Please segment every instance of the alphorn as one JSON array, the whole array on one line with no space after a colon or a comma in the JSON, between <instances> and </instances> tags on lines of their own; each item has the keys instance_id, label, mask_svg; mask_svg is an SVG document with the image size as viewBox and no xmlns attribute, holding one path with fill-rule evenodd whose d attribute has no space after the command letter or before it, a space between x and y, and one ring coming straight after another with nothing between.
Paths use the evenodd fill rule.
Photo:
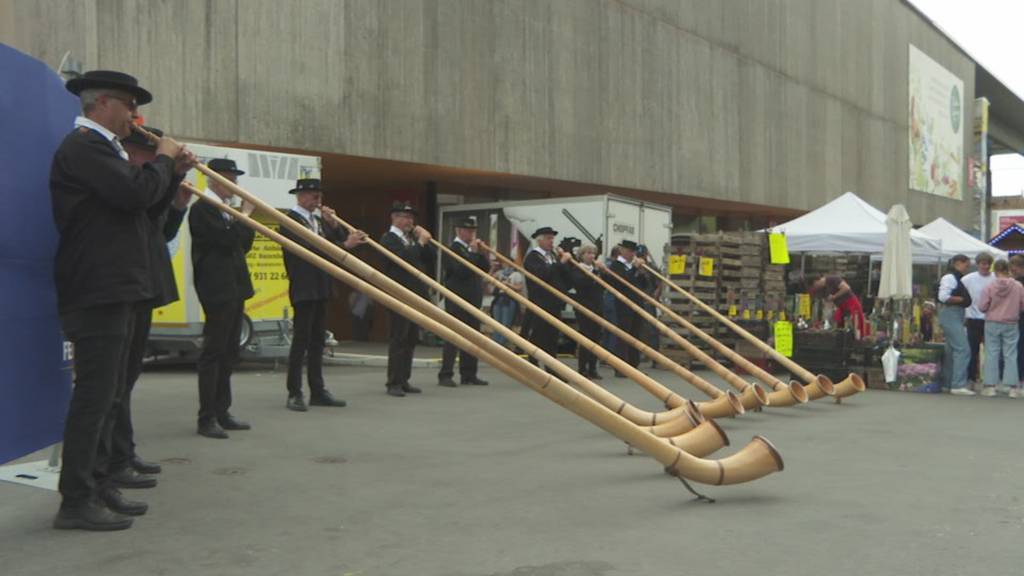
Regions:
<instances>
[{"instance_id":1,"label":"alphorn","mask_svg":"<svg viewBox=\"0 0 1024 576\"><path fill-rule=\"evenodd\" d=\"M737 324L678 285L651 268L646 266L648 271L703 310L727 326L735 333L765 353L770 357L806 383L805 388L810 400L815 400L828 395L833 395L838 399L864 390L865 386L862 378L854 373L850 373L848 377L838 384L833 384L829 378L823 375L814 375L761 340Z\"/></svg>"},{"instance_id":2,"label":"alphorn","mask_svg":"<svg viewBox=\"0 0 1024 576\"><path fill-rule=\"evenodd\" d=\"M659 309L674 321L707 343L729 360L774 390L768 396L768 406L790 406L807 402L808 398L802 386L796 383L785 384L682 317L660 301L631 283L614 271L606 267L604 272ZM695 346L655 317L647 312L647 318L658 330L684 349L689 354L724 378L729 383L739 390L746 383L706 353ZM573 260L575 266L625 302L635 304L627 299L598 275L582 267L580 263Z\"/></svg>"},{"instance_id":3,"label":"alphorn","mask_svg":"<svg viewBox=\"0 0 1024 576\"><path fill-rule=\"evenodd\" d=\"M667 425L651 432L672 431L664 436L693 455L706 455L728 444L728 439L713 425L704 425L698 408L691 401L674 410L662 414L671 415L671 419L659 419L657 414L639 410L581 375L478 308L372 239L366 238L371 247L455 304L485 325L502 334L544 366L549 368L565 381L578 387L607 408L614 410L635 423L655 426L654 422ZM356 231L355 227L337 215L333 215L332 219L352 232ZM451 254L460 264L474 270L481 270L452 251Z\"/></svg>"},{"instance_id":4,"label":"alphorn","mask_svg":"<svg viewBox=\"0 0 1024 576\"><path fill-rule=\"evenodd\" d=\"M694 373L677 364L660 352L646 345L634 336L587 308L489 246L481 242L483 247L504 263L514 267L540 286L590 319L605 328L649 358L675 373L699 390L715 400L709 406L707 402L699 405L705 416L716 417L707 409L720 407L723 399L728 399L735 413L740 414L746 411L742 401L731 392L724 392ZM584 346L601 359L605 360L617 370L628 376L657 398L662 399L671 391L658 382L653 380L612 353L600 347L592 348ZM555 318L541 309L527 299L492 278L490 280L523 305L547 318ZM573 330L558 319L551 323L563 331Z\"/></svg>"},{"instance_id":5,"label":"alphorn","mask_svg":"<svg viewBox=\"0 0 1024 576\"><path fill-rule=\"evenodd\" d=\"M236 210L199 192L198 197L225 212L351 287L366 294L377 302L440 336L468 353L484 358L501 360L494 366L505 374L656 459L665 466L666 472L685 480L714 485L736 484L757 479L785 468L782 459L775 447L765 438L757 435L737 453L718 460L698 458L639 427L539 368L524 361L507 349L485 336L448 316L445 322L436 321L418 310ZM269 215L284 216L222 176L200 164L199 170L250 202ZM370 267L346 254L345 261L360 269ZM433 307L408 291L405 299ZM457 332L457 324L465 327L464 336Z\"/></svg>"},{"instance_id":6,"label":"alphorn","mask_svg":"<svg viewBox=\"0 0 1024 576\"><path fill-rule=\"evenodd\" d=\"M771 404L766 392L761 387L742 379L660 321L620 291L612 286L598 275L583 268L581 264L570 258L571 264L586 274L653 327L667 337L741 393L740 397L745 409L752 409ZM605 268L607 273L642 294L647 295L610 269Z\"/></svg>"}]
</instances>

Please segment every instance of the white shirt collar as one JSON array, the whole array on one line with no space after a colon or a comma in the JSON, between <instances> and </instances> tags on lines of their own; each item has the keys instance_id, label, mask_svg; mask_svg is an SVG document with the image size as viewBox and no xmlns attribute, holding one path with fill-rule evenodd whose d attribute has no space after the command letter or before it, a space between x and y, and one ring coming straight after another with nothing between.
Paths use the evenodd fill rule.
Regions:
<instances>
[{"instance_id":1,"label":"white shirt collar","mask_svg":"<svg viewBox=\"0 0 1024 576\"><path fill-rule=\"evenodd\" d=\"M292 208L292 210L304 217L308 222L312 223L314 214L302 207L297 205Z\"/></svg>"},{"instance_id":2,"label":"white shirt collar","mask_svg":"<svg viewBox=\"0 0 1024 576\"><path fill-rule=\"evenodd\" d=\"M404 239L408 237L408 235L402 230L396 226L392 225L389 230L392 234L393 233L399 237Z\"/></svg>"},{"instance_id":3,"label":"white shirt collar","mask_svg":"<svg viewBox=\"0 0 1024 576\"><path fill-rule=\"evenodd\" d=\"M229 204L228 199L222 198L218 195L210 188L206 188L203 193L206 196L225 204ZM219 211L223 218L227 221L231 221L231 215L224 211Z\"/></svg>"},{"instance_id":4,"label":"white shirt collar","mask_svg":"<svg viewBox=\"0 0 1024 576\"><path fill-rule=\"evenodd\" d=\"M111 142L120 156L124 159L128 161L128 154L115 134L100 124L84 116L77 116L74 121L74 127L82 127L94 130L103 136Z\"/></svg>"},{"instance_id":5,"label":"white shirt collar","mask_svg":"<svg viewBox=\"0 0 1024 576\"><path fill-rule=\"evenodd\" d=\"M547 251L538 246L531 247L531 251L535 251L546 257L549 253L549 251Z\"/></svg>"},{"instance_id":6,"label":"white shirt collar","mask_svg":"<svg viewBox=\"0 0 1024 576\"><path fill-rule=\"evenodd\" d=\"M470 245L457 236L454 238L454 242L460 243L468 249L470 248Z\"/></svg>"},{"instance_id":7,"label":"white shirt collar","mask_svg":"<svg viewBox=\"0 0 1024 576\"><path fill-rule=\"evenodd\" d=\"M628 261L621 255L617 257L617 260L622 263L626 266L627 270L632 269L633 265L631 262Z\"/></svg>"}]
</instances>

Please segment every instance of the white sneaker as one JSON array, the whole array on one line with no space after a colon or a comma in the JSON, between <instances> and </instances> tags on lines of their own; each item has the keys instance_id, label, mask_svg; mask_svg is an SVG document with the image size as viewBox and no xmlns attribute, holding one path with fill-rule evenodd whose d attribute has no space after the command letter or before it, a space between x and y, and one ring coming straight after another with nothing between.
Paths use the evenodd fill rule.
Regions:
<instances>
[{"instance_id":1,"label":"white sneaker","mask_svg":"<svg viewBox=\"0 0 1024 576\"><path fill-rule=\"evenodd\" d=\"M1008 394L1010 398L1021 398L1022 396L1020 387L1012 387L1009 392L1009 394Z\"/></svg>"},{"instance_id":2,"label":"white sneaker","mask_svg":"<svg viewBox=\"0 0 1024 576\"><path fill-rule=\"evenodd\" d=\"M996 386L985 386L982 392L981 391L981 396L986 397L993 397L997 396Z\"/></svg>"},{"instance_id":3,"label":"white sneaker","mask_svg":"<svg viewBox=\"0 0 1024 576\"><path fill-rule=\"evenodd\" d=\"M950 390L950 394L954 395L965 396L975 396L976 394L975 392L964 387L965 388L954 388Z\"/></svg>"}]
</instances>

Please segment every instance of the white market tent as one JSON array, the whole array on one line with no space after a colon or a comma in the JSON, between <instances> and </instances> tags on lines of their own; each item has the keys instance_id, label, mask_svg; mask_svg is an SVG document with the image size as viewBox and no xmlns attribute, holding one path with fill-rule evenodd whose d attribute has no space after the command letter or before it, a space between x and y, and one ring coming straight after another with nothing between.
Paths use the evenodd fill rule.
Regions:
<instances>
[{"instance_id":1,"label":"white market tent","mask_svg":"<svg viewBox=\"0 0 1024 576\"><path fill-rule=\"evenodd\" d=\"M834 200L802 216L774 227L773 231L785 233L789 251L809 253L865 253L880 257L883 253L887 235L886 214L875 208L851 192L847 192ZM911 248L915 261L937 261L943 257L942 241L919 230L911 230Z\"/></svg>"},{"instance_id":2,"label":"white market tent","mask_svg":"<svg viewBox=\"0 0 1024 576\"><path fill-rule=\"evenodd\" d=\"M944 258L950 258L958 253L963 254L973 259L978 253L986 251L992 254L996 258L1008 258L1007 253L978 239L973 237L950 222L941 217L923 226L918 230L936 238L941 239Z\"/></svg>"}]
</instances>

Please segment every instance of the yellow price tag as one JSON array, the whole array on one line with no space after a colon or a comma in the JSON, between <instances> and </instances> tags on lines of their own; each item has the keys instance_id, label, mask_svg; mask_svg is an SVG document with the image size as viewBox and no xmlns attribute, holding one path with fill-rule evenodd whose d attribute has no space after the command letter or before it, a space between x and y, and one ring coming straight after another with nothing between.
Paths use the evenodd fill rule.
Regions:
<instances>
[{"instance_id":1,"label":"yellow price tag","mask_svg":"<svg viewBox=\"0 0 1024 576\"><path fill-rule=\"evenodd\" d=\"M748 320L751 319L750 309L745 309L743 312L742 316L744 320Z\"/></svg>"},{"instance_id":2,"label":"yellow price tag","mask_svg":"<svg viewBox=\"0 0 1024 576\"><path fill-rule=\"evenodd\" d=\"M799 300L799 316L805 318L811 318L811 302L810 295L806 293L798 294Z\"/></svg>"},{"instance_id":3,"label":"yellow price tag","mask_svg":"<svg viewBox=\"0 0 1024 576\"><path fill-rule=\"evenodd\" d=\"M686 255L669 255L669 275L680 275L685 273L686 263Z\"/></svg>"},{"instance_id":4,"label":"yellow price tag","mask_svg":"<svg viewBox=\"0 0 1024 576\"><path fill-rule=\"evenodd\" d=\"M755 313L755 319L759 321L764 319L764 314L762 310L758 309Z\"/></svg>"},{"instance_id":5,"label":"yellow price tag","mask_svg":"<svg viewBox=\"0 0 1024 576\"><path fill-rule=\"evenodd\" d=\"M700 257L699 264L699 274L702 276L714 276L714 258Z\"/></svg>"},{"instance_id":6,"label":"yellow price tag","mask_svg":"<svg viewBox=\"0 0 1024 576\"><path fill-rule=\"evenodd\" d=\"M771 264L789 264L790 260L787 241L784 233L769 233L770 260Z\"/></svg>"},{"instance_id":7,"label":"yellow price tag","mask_svg":"<svg viewBox=\"0 0 1024 576\"><path fill-rule=\"evenodd\" d=\"M774 311L772 310L768 310L766 313L766 319L770 321L773 320L774 316Z\"/></svg>"},{"instance_id":8,"label":"yellow price tag","mask_svg":"<svg viewBox=\"0 0 1024 576\"><path fill-rule=\"evenodd\" d=\"M774 346L776 351L786 357L791 357L793 353L793 327L792 323L785 321L779 321L774 324Z\"/></svg>"},{"instance_id":9,"label":"yellow price tag","mask_svg":"<svg viewBox=\"0 0 1024 576\"><path fill-rule=\"evenodd\" d=\"M780 321L784 321L786 320L786 316L785 311L779 311L779 319Z\"/></svg>"},{"instance_id":10,"label":"yellow price tag","mask_svg":"<svg viewBox=\"0 0 1024 576\"><path fill-rule=\"evenodd\" d=\"M915 304L913 307L913 317L914 325L919 326L921 325L921 316L922 310L920 304Z\"/></svg>"},{"instance_id":11,"label":"yellow price tag","mask_svg":"<svg viewBox=\"0 0 1024 576\"><path fill-rule=\"evenodd\" d=\"M728 313L729 317L735 317L737 314L737 307L735 304L731 304L728 309Z\"/></svg>"}]
</instances>

